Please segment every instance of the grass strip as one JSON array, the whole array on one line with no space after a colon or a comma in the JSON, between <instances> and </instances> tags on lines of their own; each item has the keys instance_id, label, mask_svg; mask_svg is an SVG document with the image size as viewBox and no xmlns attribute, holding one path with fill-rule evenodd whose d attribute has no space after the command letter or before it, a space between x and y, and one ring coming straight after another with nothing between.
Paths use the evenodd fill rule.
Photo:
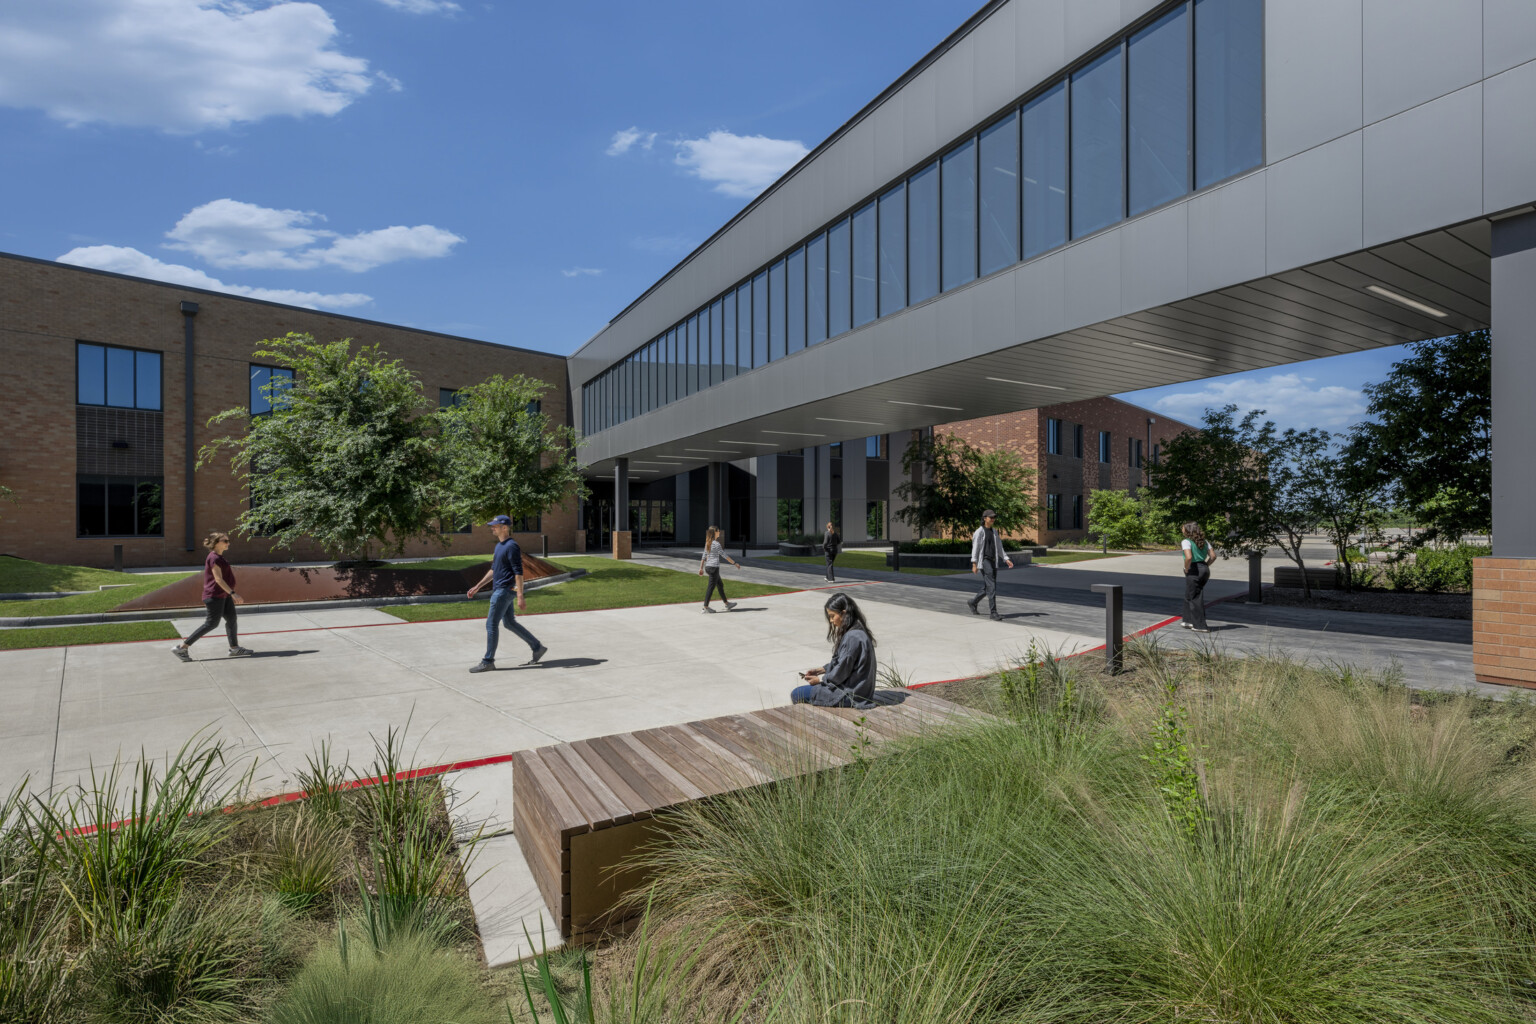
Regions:
<instances>
[{"instance_id":1,"label":"grass strip","mask_svg":"<svg viewBox=\"0 0 1536 1024\"><path fill-rule=\"evenodd\" d=\"M8 629L0 630L0 650L72 646L146 640L174 639L180 636L169 622L163 621L130 622L76 625L68 626Z\"/></svg>"},{"instance_id":2,"label":"grass strip","mask_svg":"<svg viewBox=\"0 0 1536 1024\"><path fill-rule=\"evenodd\" d=\"M491 552L484 553L446 556L420 561L390 564L390 569L416 570L457 571L489 563L491 559Z\"/></svg>"},{"instance_id":3,"label":"grass strip","mask_svg":"<svg viewBox=\"0 0 1536 1024\"><path fill-rule=\"evenodd\" d=\"M1033 564L1062 564L1081 561L1125 557L1123 553L1079 552L1071 552L1035 557L1031 560Z\"/></svg>"},{"instance_id":4,"label":"grass strip","mask_svg":"<svg viewBox=\"0 0 1536 1024\"><path fill-rule=\"evenodd\" d=\"M97 592L80 594L59 598L0 602L0 617L17 617L92 613L112 611L128 601L179 581L194 573L168 573L149 576L124 574L125 578L135 581L130 585Z\"/></svg>"},{"instance_id":5,"label":"grass strip","mask_svg":"<svg viewBox=\"0 0 1536 1024\"><path fill-rule=\"evenodd\" d=\"M844 550L837 559L835 568L889 572L893 571L885 564L885 551ZM787 562L818 566L825 566L824 556L790 556L774 555L759 560ZM926 567L911 567L904 565L900 571L904 574L914 574L939 576L954 575L967 570Z\"/></svg>"},{"instance_id":6,"label":"grass strip","mask_svg":"<svg viewBox=\"0 0 1536 1024\"><path fill-rule=\"evenodd\" d=\"M8 555L0 556L0 593L27 593L94 590L102 585L143 583L147 577L141 574L132 574L81 566L47 564Z\"/></svg>"},{"instance_id":7,"label":"grass strip","mask_svg":"<svg viewBox=\"0 0 1536 1024\"><path fill-rule=\"evenodd\" d=\"M702 601L706 580L691 573L590 556L576 556L549 560L563 569L586 569L587 575L561 584L527 592L528 614L634 607ZM384 607L380 609L406 621L430 621L483 617L487 612L488 596L472 601ZM731 578L728 566L723 574L731 600L792 592L790 588L751 583Z\"/></svg>"}]
</instances>

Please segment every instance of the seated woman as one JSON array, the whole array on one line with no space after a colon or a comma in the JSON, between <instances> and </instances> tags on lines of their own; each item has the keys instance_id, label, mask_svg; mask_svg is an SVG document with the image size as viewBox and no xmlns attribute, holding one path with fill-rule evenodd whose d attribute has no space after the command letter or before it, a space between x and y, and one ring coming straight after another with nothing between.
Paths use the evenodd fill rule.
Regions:
<instances>
[{"instance_id":1,"label":"seated woman","mask_svg":"<svg viewBox=\"0 0 1536 1024\"><path fill-rule=\"evenodd\" d=\"M835 593L827 600L824 609L828 623L828 639L832 642L834 655L828 664L810 669L801 675L808 683L795 688L791 694L792 703L808 703L816 706L867 708L875 706L873 700L877 670L874 648L875 642L863 615L855 601L844 593Z\"/></svg>"}]
</instances>

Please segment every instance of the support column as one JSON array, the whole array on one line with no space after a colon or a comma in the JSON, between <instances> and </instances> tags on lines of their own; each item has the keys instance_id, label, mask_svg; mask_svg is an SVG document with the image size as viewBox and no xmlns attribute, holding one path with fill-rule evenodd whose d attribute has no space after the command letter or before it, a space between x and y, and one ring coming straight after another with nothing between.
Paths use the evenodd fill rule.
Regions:
<instances>
[{"instance_id":1,"label":"support column","mask_svg":"<svg viewBox=\"0 0 1536 1024\"><path fill-rule=\"evenodd\" d=\"M1536 514L1536 476L1531 475L1529 454L1536 441L1536 405L1530 398L1536 391L1536 214L1526 214L1493 223L1491 275L1492 413L1492 490L1493 556L1474 561L1473 664L1479 681L1536 687Z\"/></svg>"},{"instance_id":2,"label":"support column","mask_svg":"<svg viewBox=\"0 0 1536 1024\"><path fill-rule=\"evenodd\" d=\"M708 525L715 525L725 528L724 500L724 489L726 478L726 463L718 462L710 462L707 467L707 513Z\"/></svg>"},{"instance_id":3,"label":"support column","mask_svg":"<svg viewBox=\"0 0 1536 1024\"><path fill-rule=\"evenodd\" d=\"M676 490L674 519L675 543L682 544L691 544L692 505L691 498L691 472L685 471L676 477Z\"/></svg>"},{"instance_id":4,"label":"support column","mask_svg":"<svg viewBox=\"0 0 1536 1024\"><path fill-rule=\"evenodd\" d=\"M764 547L774 547L777 543L778 461L777 454L753 457L753 499L750 515L750 535L755 546Z\"/></svg>"},{"instance_id":5,"label":"support column","mask_svg":"<svg viewBox=\"0 0 1536 1024\"><path fill-rule=\"evenodd\" d=\"M846 543L868 540L867 523L867 462L866 439L860 438L844 442L842 462L842 535Z\"/></svg>"},{"instance_id":6,"label":"support column","mask_svg":"<svg viewBox=\"0 0 1536 1024\"><path fill-rule=\"evenodd\" d=\"M613 534L613 558L618 559L627 559L631 557L632 538L629 528L629 466L627 457L620 457L615 460L615 528Z\"/></svg>"},{"instance_id":7,"label":"support column","mask_svg":"<svg viewBox=\"0 0 1536 1024\"><path fill-rule=\"evenodd\" d=\"M821 531L821 524L824 520L818 521L818 481L817 468L821 455L821 448L809 446L803 449L802 502L802 531L809 535L818 535Z\"/></svg>"},{"instance_id":8,"label":"support column","mask_svg":"<svg viewBox=\"0 0 1536 1024\"><path fill-rule=\"evenodd\" d=\"M816 448L815 482L815 502L816 514L807 525L807 534L820 535L824 530L825 525L831 518L832 487L831 482L831 445L821 445Z\"/></svg>"}]
</instances>

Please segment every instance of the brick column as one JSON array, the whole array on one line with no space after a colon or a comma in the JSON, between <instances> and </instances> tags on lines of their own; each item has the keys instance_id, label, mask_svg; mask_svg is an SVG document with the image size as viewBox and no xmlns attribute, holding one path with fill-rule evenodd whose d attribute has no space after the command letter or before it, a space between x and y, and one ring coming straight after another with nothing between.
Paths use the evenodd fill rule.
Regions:
<instances>
[{"instance_id":1,"label":"brick column","mask_svg":"<svg viewBox=\"0 0 1536 1024\"><path fill-rule=\"evenodd\" d=\"M1474 625L1473 648L1474 670L1479 681L1517 685L1536 688L1536 558L1508 558L1490 557L1476 560L1474 568L1473 617Z\"/></svg>"}]
</instances>

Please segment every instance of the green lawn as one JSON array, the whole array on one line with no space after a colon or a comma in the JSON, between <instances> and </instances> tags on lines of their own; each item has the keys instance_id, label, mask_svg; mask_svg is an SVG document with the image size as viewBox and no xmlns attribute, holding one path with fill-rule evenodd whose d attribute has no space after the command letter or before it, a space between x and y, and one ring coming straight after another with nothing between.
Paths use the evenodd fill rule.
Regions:
<instances>
[{"instance_id":1,"label":"green lawn","mask_svg":"<svg viewBox=\"0 0 1536 1024\"><path fill-rule=\"evenodd\" d=\"M0 557L0 593L27 593L94 590L105 584L128 584L144 582L145 576L87 567L41 563L7 555Z\"/></svg>"},{"instance_id":2,"label":"green lawn","mask_svg":"<svg viewBox=\"0 0 1536 1024\"><path fill-rule=\"evenodd\" d=\"M175 639L179 635L168 621L145 621L56 627L8 629L0 630L0 650L97 644L144 640Z\"/></svg>"},{"instance_id":3,"label":"green lawn","mask_svg":"<svg viewBox=\"0 0 1536 1024\"><path fill-rule=\"evenodd\" d=\"M61 598L0 602L0 617L14 617L91 613L111 611L130 600L179 581L195 573L164 573L151 576L123 574L124 578L136 581L130 585L97 592L73 595Z\"/></svg>"},{"instance_id":4,"label":"green lawn","mask_svg":"<svg viewBox=\"0 0 1536 1024\"><path fill-rule=\"evenodd\" d=\"M446 556L422 561L392 564L390 568L414 570L439 570L456 571L487 563L491 560L491 551L478 554L450 556Z\"/></svg>"},{"instance_id":5,"label":"green lawn","mask_svg":"<svg viewBox=\"0 0 1536 1024\"><path fill-rule=\"evenodd\" d=\"M1100 552L1080 551L1072 551L1032 558L1033 564L1059 564L1098 559L1124 557L1124 553L1114 552L1106 554Z\"/></svg>"},{"instance_id":6,"label":"green lawn","mask_svg":"<svg viewBox=\"0 0 1536 1024\"><path fill-rule=\"evenodd\" d=\"M885 563L886 551L856 550L845 550L839 555L835 567L888 572L892 571ZM788 562L819 566L824 566L825 560L823 556L776 556L767 556L760 560ZM955 574L967 570L903 566L901 573L942 576Z\"/></svg>"},{"instance_id":7,"label":"green lawn","mask_svg":"<svg viewBox=\"0 0 1536 1024\"><path fill-rule=\"evenodd\" d=\"M527 592L528 614L618 608L702 601L706 580L694 574L590 556L576 556L549 560L564 569L586 568L588 575L555 586ZM407 621L422 621L484 617L489 595L484 597L473 601L384 607L380 609ZM790 588L753 584L734 578L728 565L722 573L731 600L791 592Z\"/></svg>"}]
</instances>

